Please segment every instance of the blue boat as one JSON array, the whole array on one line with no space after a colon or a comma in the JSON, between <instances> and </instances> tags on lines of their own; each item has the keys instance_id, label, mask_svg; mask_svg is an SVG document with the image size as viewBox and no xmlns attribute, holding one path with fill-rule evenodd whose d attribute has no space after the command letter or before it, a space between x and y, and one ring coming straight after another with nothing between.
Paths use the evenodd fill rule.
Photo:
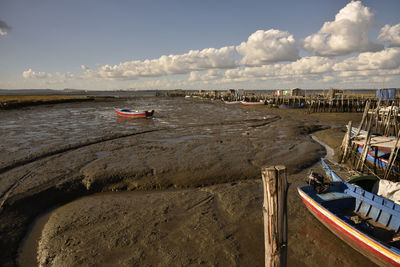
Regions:
<instances>
[{"instance_id":1,"label":"blue boat","mask_svg":"<svg viewBox=\"0 0 400 267\"><path fill-rule=\"evenodd\" d=\"M392 151L392 149L387 147L380 146L378 147L370 147L368 150L367 156L366 158L368 162L374 165L375 163L378 168L385 169L388 163L389 158ZM357 145L357 150L361 155L363 152L363 146L361 145ZM351 135L353 136L358 132L358 128L356 128L352 127ZM360 130L360 134L365 135L367 135L367 132L363 130ZM391 136L387 137L384 137L390 140L391 139L395 139L395 137ZM396 170L393 166L392 169L393 171L397 171ZM379 136L381 135L375 134L373 135L375 136Z\"/></svg>"},{"instance_id":2,"label":"blue boat","mask_svg":"<svg viewBox=\"0 0 400 267\"><path fill-rule=\"evenodd\" d=\"M291 105L281 104L277 105L278 108L285 109L300 109L305 108L305 104L303 103L299 104L301 105Z\"/></svg>"},{"instance_id":3,"label":"blue boat","mask_svg":"<svg viewBox=\"0 0 400 267\"><path fill-rule=\"evenodd\" d=\"M381 266L400 266L400 206L392 201L371 193L359 187L343 181L336 181L329 184L329 186L323 193L317 193L314 187L310 185L297 188L301 198L308 209L319 221L340 238L356 250L367 257L372 261Z\"/></svg>"},{"instance_id":4,"label":"blue boat","mask_svg":"<svg viewBox=\"0 0 400 267\"><path fill-rule=\"evenodd\" d=\"M321 163L325 171L325 172L330 179L335 182L339 182L344 181L341 177L338 176L334 170L332 170L331 166L330 168L323 158L321 158Z\"/></svg>"},{"instance_id":5,"label":"blue boat","mask_svg":"<svg viewBox=\"0 0 400 267\"><path fill-rule=\"evenodd\" d=\"M325 159L321 158L321 163L323 167L326 174L331 181L338 182L342 182L342 181L350 183L360 187L367 191L372 192L373 186L374 188L375 183L379 181L379 178L373 175L365 175L360 173L353 170L349 174L349 170L346 168L347 175L343 175L343 165L337 163L329 160L329 165Z\"/></svg>"}]
</instances>

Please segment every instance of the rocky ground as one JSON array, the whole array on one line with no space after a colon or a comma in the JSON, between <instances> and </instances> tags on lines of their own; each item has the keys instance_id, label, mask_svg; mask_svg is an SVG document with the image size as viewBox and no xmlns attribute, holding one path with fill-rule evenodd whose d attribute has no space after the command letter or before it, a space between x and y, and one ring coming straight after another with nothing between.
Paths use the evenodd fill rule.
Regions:
<instances>
[{"instance_id":1,"label":"rocky ground","mask_svg":"<svg viewBox=\"0 0 400 267\"><path fill-rule=\"evenodd\" d=\"M309 214L296 193L296 187L303 184L309 167L315 164L326 151L309 136L315 134L324 142L335 147L341 142L345 125L349 119L360 120L360 114L317 114L307 115L300 111L251 108L245 111L254 113L253 119L209 122L194 124L190 127L139 132L44 155L3 170L0 174L0 203L1 207L0 236L1 265L13 265L17 263L18 249L29 225L36 216L57 205L62 205L50 213L48 221L44 224L37 252L38 260L42 266L101 265L137 266L148 265L217 265L264 266L264 256L262 208L261 167L282 164L288 168L290 186L288 200L289 228L289 266L319 266L322 262L327 266L370 265L369 261L354 251L328 231Z\"/></svg>"}]
</instances>

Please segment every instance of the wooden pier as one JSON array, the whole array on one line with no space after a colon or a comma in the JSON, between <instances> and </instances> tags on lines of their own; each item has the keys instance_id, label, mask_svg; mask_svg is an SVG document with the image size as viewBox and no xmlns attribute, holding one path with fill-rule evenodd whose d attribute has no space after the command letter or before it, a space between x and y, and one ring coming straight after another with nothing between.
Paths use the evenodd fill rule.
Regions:
<instances>
[{"instance_id":1,"label":"wooden pier","mask_svg":"<svg viewBox=\"0 0 400 267\"><path fill-rule=\"evenodd\" d=\"M166 96L179 97L188 97L202 99L208 99L225 101L229 102L234 101L239 101L258 102L263 101L269 107L277 107L281 106L292 107L301 107L308 113L328 113L332 112L339 113L357 113L363 113L367 102L369 102L369 108L373 109L377 108L379 99L372 95L356 95L353 90L347 96L345 92L338 95L333 93L305 95L274 95L273 92L269 93L261 93L249 92L241 90L235 91L236 90L218 91L214 90L210 91L198 90L200 91L193 91L175 90L166 92ZM387 107L394 106L400 106L400 99L382 101L382 105Z\"/></svg>"}]
</instances>

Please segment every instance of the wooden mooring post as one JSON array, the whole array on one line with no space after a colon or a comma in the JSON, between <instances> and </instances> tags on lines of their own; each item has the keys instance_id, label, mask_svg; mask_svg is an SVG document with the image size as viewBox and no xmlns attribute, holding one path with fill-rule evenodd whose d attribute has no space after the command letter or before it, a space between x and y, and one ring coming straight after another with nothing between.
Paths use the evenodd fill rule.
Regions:
<instances>
[{"instance_id":1,"label":"wooden mooring post","mask_svg":"<svg viewBox=\"0 0 400 267\"><path fill-rule=\"evenodd\" d=\"M264 167L262 170L262 174L264 198L263 206L264 224L265 252L265 267L276 267L281 266L286 267L287 261L287 235L288 231L287 220L287 191L288 187L286 173L286 166L276 166L272 167Z\"/></svg>"},{"instance_id":2,"label":"wooden mooring post","mask_svg":"<svg viewBox=\"0 0 400 267\"><path fill-rule=\"evenodd\" d=\"M347 129L346 135L345 135L341 146L342 154L340 162L343 163L345 162L347 158L351 148L351 139L352 125L352 121L349 121L349 123Z\"/></svg>"}]
</instances>

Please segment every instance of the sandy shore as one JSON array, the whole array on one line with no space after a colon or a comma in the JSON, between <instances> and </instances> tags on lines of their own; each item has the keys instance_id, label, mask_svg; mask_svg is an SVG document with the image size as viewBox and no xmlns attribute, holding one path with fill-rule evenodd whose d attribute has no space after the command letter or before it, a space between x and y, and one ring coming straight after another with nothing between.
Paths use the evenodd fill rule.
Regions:
<instances>
[{"instance_id":1,"label":"sandy shore","mask_svg":"<svg viewBox=\"0 0 400 267\"><path fill-rule=\"evenodd\" d=\"M344 126L351 118L354 122L360 119L361 114L305 114L300 111L252 108L245 110L241 107L226 107L252 113L249 119L242 119L199 124L186 127L141 133L76 148L47 156L0 173L2 201L0 231L1 249L6 252L1 260L1 265L12 265L16 263L18 249L29 225L35 217L55 205L66 204L52 211L42 231L38 252L38 258L41 265L69 266L73 265L132 266L161 264L165 266L176 265L218 265L263 266L264 259L262 211L261 167L282 164L288 167L290 187L288 201L289 223L289 266L319 266L322 260L326 266L372 265L368 260L354 251L328 231L309 214L296 193L296 187L303 184L309 167L313 166L326 151L310 137L311 133L337 150L344 133Z\"/></svg>"}]
</instances>

